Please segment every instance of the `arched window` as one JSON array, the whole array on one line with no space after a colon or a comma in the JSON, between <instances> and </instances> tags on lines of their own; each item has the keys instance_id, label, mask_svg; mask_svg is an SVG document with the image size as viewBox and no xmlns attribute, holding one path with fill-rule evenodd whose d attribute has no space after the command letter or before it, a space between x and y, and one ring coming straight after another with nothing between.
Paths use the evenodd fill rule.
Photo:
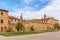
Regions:
<instances>
[{"instance_id":1,"label":"arched window","mask_svg":"<svg viewBox=\"0 0 60 40\"><path fill-rule=\"evenodd\" d=\"M6 25L5 28L6 30Z\"/></svg>"},{"instance_id":2,"label":"arched window","mask_svg":"<svg viewBox=\"0 0 60 40\"><path fill-rule=\"evenodd\" d=\"M7 31L7 27L5 25L4 29L5 33Z\"/></svg>"},{"instance_id":3,"label":"arched window","mask_svg":"<svg viewBox=\"0 0 60 40\"><path fill-rule=\"evenodd\" d=\"M3 32L3 27L1 27L1 32Z\"/></svg>"}]
</instances>

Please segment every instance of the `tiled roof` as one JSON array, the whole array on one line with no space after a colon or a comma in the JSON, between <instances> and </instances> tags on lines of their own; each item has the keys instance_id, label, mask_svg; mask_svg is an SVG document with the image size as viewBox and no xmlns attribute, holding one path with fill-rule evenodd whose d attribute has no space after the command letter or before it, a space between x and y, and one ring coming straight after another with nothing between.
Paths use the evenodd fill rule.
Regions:
<instances>
[{"instance_id":1,"label":"tiled roof","mask_svg":"<svg viewBox=\"0 0 60 40\"><path fill-rule=\"evenodd\" d=\"M18 19L13 16L7 16L11 19Z\"/></svg>"}]
</instances>

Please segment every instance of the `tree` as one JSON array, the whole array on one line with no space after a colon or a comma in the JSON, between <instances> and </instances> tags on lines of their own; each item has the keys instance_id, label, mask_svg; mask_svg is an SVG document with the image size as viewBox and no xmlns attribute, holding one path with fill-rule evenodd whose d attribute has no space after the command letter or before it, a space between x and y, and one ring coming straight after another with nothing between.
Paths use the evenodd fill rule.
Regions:
<instances>
[{"instance_id":1,"label":"tree","mask_svg":"<svg viewBox=\"0 0 60 40\"><path fill-rule=\"evenodd\" d=\"M18 22L16 26L16 28L18 32L24 28L22 27L24 27L22 23Z\"/></svg>"},{"instance_id":2,"label":"tree","mask_svg":"<svg viewBox=\"0 0 60 40\"><path fill-rule=\"evenodd\" d=\"M59 24L57 22L54 26L54 28L59 30L60 28Z\"/></svg>"}]
</instances>

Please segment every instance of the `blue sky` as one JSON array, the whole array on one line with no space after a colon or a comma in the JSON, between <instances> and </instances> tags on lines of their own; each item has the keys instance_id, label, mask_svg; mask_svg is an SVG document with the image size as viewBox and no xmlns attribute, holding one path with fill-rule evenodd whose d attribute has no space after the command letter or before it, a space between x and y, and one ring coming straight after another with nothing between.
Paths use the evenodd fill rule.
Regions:
<instances>
[{"instance_id":1,"label":"blue sky","mask_svg":"<svg viewBox=\"0 0 60 40\"><path fill-rule=\"evenodd\" d=\"M0 0L0 9L4 9L9 11L9 15L17 17L19 17L21 14L22 12L24 19L27 19L38 18L42 18L43 16L43 14L47 14L48 17L55 17L55 18L60 20L59 18L60 16L59 17L60 13L60 8L59 10L60 6L59 3L60 5L60 0ZM59 7L58 8L58 6L59 6ZM57 13L58 13L58 14L57 15ZM57 16L58 16L58 17L57 18Z\"/></svg>"},{"instance_id":2,"label":"blue sky","mask_svg":"<svg viewBox=\"0 0 60 40\"><path fill-rule=\"evenodd\" d=\"M17 0L19 1L15 0L0 0L0 4L1 2L0 7L1 9L5 9L11 12L12 12L16 11L12 9L14 8L19 9L17 8L21 9L25 8L27 5L27 7L31 7L32 9L31 10L35 11L40 10L49 4L50 1L51 3L51 0L46 0L48 1L44 0L45 1L37 0Z\"/></svg>"}]
</instances>

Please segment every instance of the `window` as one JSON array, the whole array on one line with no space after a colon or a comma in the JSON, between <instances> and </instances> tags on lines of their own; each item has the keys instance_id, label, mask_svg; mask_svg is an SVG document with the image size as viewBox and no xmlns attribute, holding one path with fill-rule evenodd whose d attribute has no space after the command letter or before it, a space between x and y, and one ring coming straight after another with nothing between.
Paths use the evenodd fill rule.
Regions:
<instances>
[{"instance_id":1,"label":"window","mask_svg":"<svg viewBox=\"0 0 60 40\"><path fill-rule=\"evenodd\" d=\"M3 19L2 20L1 18L0 23L3 23Z\"/></svg>"},{"instance_id":2,"label":"window","mask_svg":"<svg viewBox=\"0 0 60 40\"><path fill-rule=\"evenodd\" d=\"M16 18L15 21L16 23Z\"/></svg>"},{"instance_id":3,"label":"window","mask_svg":"<svg viewBox=\"0 0 60 40\"><path fill-rule=\"evenodd\" d=\"M3 15L3 12L1 12L1 15Z\"/></svg>"},{"instance_id":4,"label":"window","mask_svg":"<svg viewBox=\"0 0 60 40\"><path fill-rule=\"evenodd\" d=\"M5 28L6 30L6 25Z\"/></svg>"},{"instance_id":5,"label":"window","mask_svg":"<svg viewBox=\"0 0 60 40\"><path fill-rule=\"evenodd\" d=\"M5 31L7 29L6 25L5 27Z\"/></svg>"},{"instance_id":6,"label":"window","mask_svg":"<svg viewBox=\"0 0 60 40\"><path fill-rule=\"evenodd\" d=\"M3 12L0 12L0 15L3 15Z\"/></svg>"},{"instance_id":7,"label":"window","mask_svg":"<svg viewBox=\"0 0 60 40\"><path fill-rule=\"evenodd\" d=\"M1 32L3 32L3 27L1 27Z\"/></svg>"},{"instance_id":8,"label":"window","mask_svg":"<svg viewBox=\"0 0 60 40\"><path fill-rule=\"evenodd\" d=\"M12 18L11 21L13 21Z\"/></svg>"}]
</instances>

